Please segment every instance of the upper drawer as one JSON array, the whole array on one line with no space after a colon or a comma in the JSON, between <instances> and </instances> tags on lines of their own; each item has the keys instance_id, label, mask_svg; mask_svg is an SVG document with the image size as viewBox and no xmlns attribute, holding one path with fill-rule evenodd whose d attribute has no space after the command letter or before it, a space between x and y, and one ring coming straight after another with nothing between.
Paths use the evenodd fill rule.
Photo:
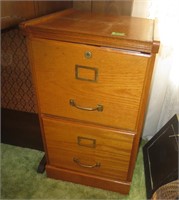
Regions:
<instances>
[{"instance_id":1,"label":"upper drawer","mask_svg":"<svg viewBox=\"0 0 179 200\"><path fill-rule=\"evenodd\" d=\"M132 130L136 130L136 122L141 109L141 98L143 98L144 83L145 81L147 68L150 59L149 55L140 54L135 53L135 54L114 49L85 45L38 39L33 39L31 43L33 58L33 64L41 112L54 115L78 119L92 122L104 125Z\"/></svg>"}]
</instances>

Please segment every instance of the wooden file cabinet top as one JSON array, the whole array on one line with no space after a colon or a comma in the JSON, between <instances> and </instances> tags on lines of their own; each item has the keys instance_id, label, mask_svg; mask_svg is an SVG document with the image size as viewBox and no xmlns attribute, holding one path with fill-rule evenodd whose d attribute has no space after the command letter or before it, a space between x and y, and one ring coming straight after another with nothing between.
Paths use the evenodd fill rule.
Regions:
<instances>
[{"instance_id":1,"label":"wooden file cabinet top","mask_svg":"<svg viewBox=\"0 0 179 200\"><path fill-rule=\"evenodd\" d=\"M79 43L111 47L150 53L158 53L159 43L155 38L154 31L155 33L155 29L154 21L149 19L145 19L127 16L110 16L102 14L93 14L95 13L77 11L73 9L63 11L33 20L21 24L25 34L30 35L36 37Z\"/></svg>"}]
</instances>

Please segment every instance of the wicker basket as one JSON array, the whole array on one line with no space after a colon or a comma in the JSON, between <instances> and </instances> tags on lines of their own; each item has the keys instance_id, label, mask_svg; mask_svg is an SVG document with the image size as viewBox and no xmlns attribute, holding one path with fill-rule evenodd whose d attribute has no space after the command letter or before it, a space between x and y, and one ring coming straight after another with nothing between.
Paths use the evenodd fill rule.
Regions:
<instances>
[{"instance_id":1,"label":"wicker basket","mask_svg":"<svg viewBox=\"0 0 179 200\"><path fill-rule=\"evenodd\" d=\"M161 200L168 199L175 200L179 199L179 180L176 180L162 186L157 190L156 191L153 195L152 198L152 200L156 200L161 199Z\"/></svg>"}]
</instances>

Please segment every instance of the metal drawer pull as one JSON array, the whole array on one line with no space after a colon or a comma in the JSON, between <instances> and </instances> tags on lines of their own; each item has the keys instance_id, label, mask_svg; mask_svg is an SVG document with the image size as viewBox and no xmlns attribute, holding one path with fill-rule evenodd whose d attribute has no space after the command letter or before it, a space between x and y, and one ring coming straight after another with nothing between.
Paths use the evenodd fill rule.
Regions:
<instances>
[{"instance_id":1,"label":"metal drawer pull","mask_svg":"<svg viewBox=\"0 0 179 200\"><path fill-rule=\"evenodd\" d=\"M102 164L98 163L93 164L95 165L90 165L82 164L78 158L73 158L73 161L77 164L82 167L89 168L101 167L99 166Z\"/></svg>"},{"instance_id":2,"label":"metal drawer pull","mask_svg":"<svg viewBox=\"0 0 179 200\"><path fill-rule=\"evenodd\" d=\"M102 112L103 110L103 105L98 105L94 108L84 107L80 107L82 106L77 105L73 99L70 99L69 104L70 102L70 105L82 110L89 111L95 111Z\"/></svg>"}]
</instances>

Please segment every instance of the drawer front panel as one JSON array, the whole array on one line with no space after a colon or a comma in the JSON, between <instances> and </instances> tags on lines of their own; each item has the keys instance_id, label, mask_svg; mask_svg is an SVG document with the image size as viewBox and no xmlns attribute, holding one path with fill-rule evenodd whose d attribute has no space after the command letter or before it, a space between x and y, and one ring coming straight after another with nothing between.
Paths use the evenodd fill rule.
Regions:
<instances>
[{"instance_id":1,"label":"drawer front panel","mask_svg":"<svg viewBox=\"0 0 179 200\"><path fill-rule=\"evenodd\" d=\"M49 164L53 166L60 167L66 169L73 170L86 173L113 179L116 180L126 180L127 178L130 159L133 140L133 135L121 133L118 131L103 128L95 126L95 127L63 120L56 120L48 118L43 118L44 130L49 160Z\"/></svg>"},{"instance_id":2,"label":"drawer front panel","mask_svg":"<svg viewBox=\"0 0 179 200\"><path fill-rule=\"evenodd\" d=\"M37 39L33 39L32 44L34 63L34 69L38 95L40 104L40 109L42 113L88 121L104 125L130 130L136 130L136 123L140 109L141 98L142 98L146 73L149 59L149 57L142 55L134 55L107 48L97 47L53 41L49 41Z\"/></svg>"}]
</instances>

